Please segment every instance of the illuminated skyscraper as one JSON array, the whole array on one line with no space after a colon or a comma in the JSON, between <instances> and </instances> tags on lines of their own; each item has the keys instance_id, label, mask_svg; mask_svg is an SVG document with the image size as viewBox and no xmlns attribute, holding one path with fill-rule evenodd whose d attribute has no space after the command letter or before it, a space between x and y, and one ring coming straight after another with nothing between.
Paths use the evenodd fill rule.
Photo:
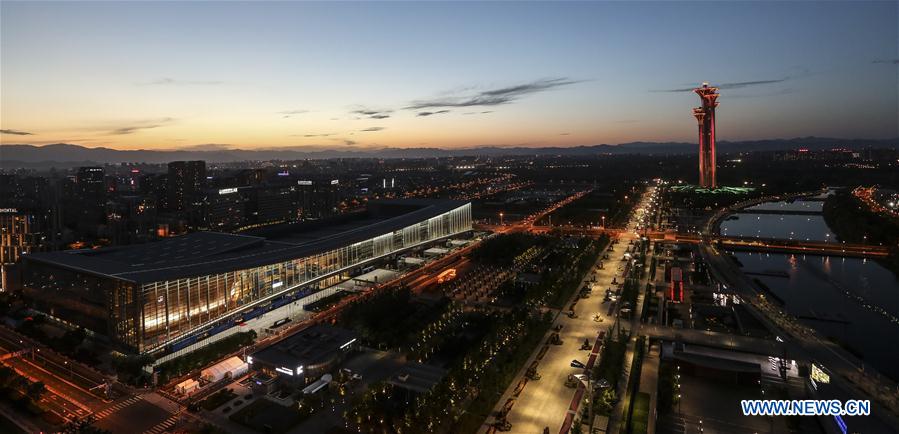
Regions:
<instances>
[{"instance_id":1,"label":"illuminated skyscraper","mask_svg":"<svg viewBox=\"0 0 899 434\"><path fill-rule=\"evenodd\" d=\"M694 92L700 96L702 105L693 109L693 113L698 122L699 138L699 186L706 188L717 188L716 173L715 124L715 108L719 105L716 100L719 95L717 92L718 88L709 86L708 83L703 83L701 87L694 89Z\"/></svg>"}]
</instances>

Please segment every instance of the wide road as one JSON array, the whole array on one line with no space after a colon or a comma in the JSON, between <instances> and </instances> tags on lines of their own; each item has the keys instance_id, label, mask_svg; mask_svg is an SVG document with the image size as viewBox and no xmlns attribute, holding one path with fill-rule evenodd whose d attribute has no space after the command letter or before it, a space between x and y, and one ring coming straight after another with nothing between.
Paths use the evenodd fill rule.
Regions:
<instances>
[{"instance_id":1,"label":"wide road","mask_svg":"<svg viewBox=\"0 0 899 434\"><path fill-rule=\"evenodd\" d=\"M44 383L46 391L40 400L48 410L64 420L71 420L84 418L106 404L99 390L91 391L89 385L94 383L94 379L101 375L86 367L57 354L47 347L35 343L26 337L19 335L13 331L0 327L0 354L11 354L2 362L30 380Z\"/></svg>"},{"instance_id":2,"label":"wide road","mask_svg":"<svg viewBox=\"0 0 899 434\"><path fill-rule=\"evenodd\" d=\"M638 236L633 231L637 224L638 214L634 213L627 231L623 231L618 238L619 242L611 247L608 252L609 259L604 261L604 268L596 271L596 290L589 298L580 300L575 307L576 318L570 318L564 314L558 315L554 325L562 325L560 335L563 345L551 345L538 365L539 380L528 382L507 417L512 426L511 433L542 434L547 426L552 433L559 433L577 389L565 387L568 375L582 373L583 369L570 367L572 359L586 363L590 351L580 349L586 339L592 344L601 330L605 330L613 324L614 316L608 316L609 304L603 304L603 295L606 288L612 287L612 280L617 277L619 284L623 281L621 265L623 256L628 247L628 242ZM499 411L513 392L518 382L516 378L498 402L495 410ZM583 284L591 284L592 271L583 276ZM537 357L538 347L524 367L529 366ZM603 321L597 323L593 318L598 314ZM638 208L646 204L641 202Z\"/></svg>"}]
</instances>

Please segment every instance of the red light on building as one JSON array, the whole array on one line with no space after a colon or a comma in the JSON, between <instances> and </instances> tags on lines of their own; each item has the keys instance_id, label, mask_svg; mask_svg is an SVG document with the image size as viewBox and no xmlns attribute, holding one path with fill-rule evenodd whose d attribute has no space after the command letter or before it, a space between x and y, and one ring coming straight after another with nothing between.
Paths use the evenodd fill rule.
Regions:
<instances>
[{"instance_id":1,"label":"red light on building","mask_svg":"<svg viewBox=\"0 0 899 434\"><path fill-rule=\"evenodd\" d=\"M693 115L697 119L699 131L699 186L706 188L717 188L716 173L715 127L715 109L718 105L717 98L719 95L717 92L719 88L711 87L707 83L703 83L702 86L693 90L701 99L702 106L693 109Z\"/></svg>"},{"instance_id":2,"label":"red light on building","mask_svg":"<svg viewBox=\"0 0 899 434\"><path fill-rule=\"evenodd\" d=\"M672 302L682 302L684 298L683 289L683 273L681 267L672 267L670 270L670 280L668 288L668 299Z\"/></svg>"},{"instance_id":3,"label":"red light on building","mask_svg":"<svg viewBox=\"0 0 899 434\"><path fill-rule=\"evenodd\" d=\"M669 283L668 294L668 298L670 302L674 302L679 303L683 302L684 298L683 281L672 281Z\"/></svg>"}]
</instances>

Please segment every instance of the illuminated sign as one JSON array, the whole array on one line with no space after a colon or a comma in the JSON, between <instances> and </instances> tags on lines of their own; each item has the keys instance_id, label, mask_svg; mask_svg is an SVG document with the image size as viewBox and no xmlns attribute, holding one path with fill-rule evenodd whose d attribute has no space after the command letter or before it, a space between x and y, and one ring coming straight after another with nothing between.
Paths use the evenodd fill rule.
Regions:
<instances>
[{"instance_id":1,"label":"illuminated sign","mask_svg":"<svg viewBox=\"0 0 899 434\"><path fill-rule=\"evenodd\" d=\"M298 180L298 185L311 185L314 183L310 180Z\"/></svg>"},{"instance_id":2,"label":"illuminated sign","mask_svg":"<svg viewBox=\"0 0 899 434\"><path fill-rule=\"evenodd\" d=\"M15 208L0 208L0 213L16 213L19 211Z\"/></svg>"},{"instance_id":3,"label":"illuminated sign","mask_svg":"<svg viewBox=\"0 0 899 434\"><path fill-rule=\"evenodd\" d=\"M337 185L339 182L339 180L335 179L331 181L331 185Z\"/></svg>"},{"instance_id":4,"label":"illuminated sign","mask_svg":"<svg viewBox=\"0 0 899 434\"><path fill-rule=\"evenodd\" d=\"M279 281L278 282L274 282L272 285L272 288L278 288L282 286L283 284L283 282Z\"/></svg>"},{"instance_id":5,"label":"illuminated sign","mask_svg":"<svg viewBox=\"0 0 899 434\"><path fill-rule=\"evenodd\" d=\"M221 189L217 192L221 195L223 195L235 193L238 191L238 188L223 188L225 189Z\"/></svg>"},{"instance_id":6,"label":"illuminated sign","mask_svg":"<svg viewBox=\"0 0 899 434\"><path fill-rule=\"evenodd\" d=\"M299 375L303 374L304 370L304 366L301 365L296 368L296 374Z\"/></svg>"},{"instance_id":7,"label":"illuminated sign","mask_svg":"<svg viewBox=\"0 0 899 434\"><path fill-rule=\"evenodd\" d=\"M294 374L295 373L291 370L287 368L281 367L277 367L275 370L278 372L293 376Z\"/></svg>"},{"instance_id":8,"label":"illuminated sign","mask_svg":"<svg viewBox=\"0 0 899 434\"><path fill-rule=\"evenodd\" d=\"M252 356L247 356L247 360L245 361L249 364L252 364L253 363L253 359Z\"/></svg>"},{"instance_id":9,"label":"illuminated sign","mask_svg":"<svg viewBox=\"0 0 899 434\"><path fill-rule=\"evenodd\" d=\"M811 369L810 378L815 382L822 384L830 384L830 376L815 364L811 364Z\"/></svg>"},{"instance_id":10,"label":"illuminated sign","mask_svg":"<svg viewBox=\"0 0 899 434\"><path fill-rule=\"evenodd\" d=\"M287 171L282 171L277 173L277 176L289 176L289 172Z\"/></svg>"}]
</instances>

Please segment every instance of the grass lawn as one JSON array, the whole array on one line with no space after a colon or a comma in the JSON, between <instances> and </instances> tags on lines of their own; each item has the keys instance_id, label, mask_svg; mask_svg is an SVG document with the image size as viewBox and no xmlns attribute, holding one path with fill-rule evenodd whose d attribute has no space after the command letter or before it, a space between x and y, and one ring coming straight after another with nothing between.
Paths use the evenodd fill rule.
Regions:
<instances>
[{"instance_id":1,"label":"grass lawn","mask_svg":"<svg viewBox=\"0 0 899 434\"><path fill-rule=\"evenodd\" d=\"M643 434L647 433L648 428L650 395L644 392L639 392L636 397L633 410L631 428L631 434Z\"/></svg>"}]
</instances>

